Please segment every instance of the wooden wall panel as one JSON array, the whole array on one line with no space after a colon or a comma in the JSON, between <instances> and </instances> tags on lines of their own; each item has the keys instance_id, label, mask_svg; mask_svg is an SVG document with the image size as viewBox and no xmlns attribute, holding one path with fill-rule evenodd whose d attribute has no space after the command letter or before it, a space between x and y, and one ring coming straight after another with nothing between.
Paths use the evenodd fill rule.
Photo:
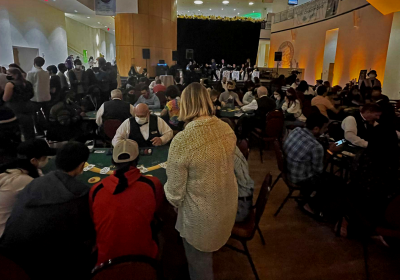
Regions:
<instances>
[{"instance_id":1,"label":"wooden wall panel","mask_svg":"<svg viewBox=\"0 0 400 280\"><path fill-rule=\"evenodd\" d=\"M173 22L171 22L171 27L172 31L171 29L172 35L171 33L172 41L172 48L173 50L177 50L177 21Z\"/></svg>"},{"instance_id":2,"label":"wooden wall panel","mask_svg":"<svg viewBox=\"0 0 400 280\"><path fill-rule=\"evenodd\" d=\"M162 11L163 7L161 1L163 0L148 0L149 6L149 13L147 14L159 17L162 17Z\"/></svg>"},{"instance_id":3,"label":"wooden wall panel","mask_svg":"<svg viewBox=\"0 0 400 280\"><path fill-rule=\"evenodd\" d=\"M135 56L134 55L134 47L132 46L116 46L117 62L118 68L121 76L127 76L132 64L133 64Z\"/></svg>"},{"instance_id":4,"label":"wooden wall panel","mask_svg":"<svg viewBox=\"0 0 400 280\"><path fill-rule=\"evenodd\" d=\"M149 36L149 46L152 47L157 47L162 45L162 37L163 39L162 30L162 18L153 16L149 16L149 31L151 32Z\"/></svg>"},{"instance_id":5,"label":"wooden wall panel","mask_svg":"<svg viewBox=\"0 0 400 280\"><path fill-rule=\"evenodd\" d=\"M173 0L161 0L162 2L162 18L165 19L171 20L171 8L172 10L171 1Z\"/></svg>"},{"instance_id":6,"label":"wooden wall panel","mask_svg":"<svg viewBox=\"0 0 400 280\"><path fill-rule=\"evenodd\" d=\"M172 49L172 39L173 41L172 34L172 23L171 21L166 19L162 19L162 39L161 44L157 47L160 47L168 49Z\"/></svg>"},{"instance_id":7,"label":"wooden wall panel","mask_svg":"<svg viewBox=\"0 0 400 280\"><path fill-rule=\"evenodd\" d=\"M133 33L135 38L134 45L137 46L141 46L145 47L149 45L149 37L151 33L149 27L149 22L148 15L142 14L133 14Z\"/></svg>"},{"instance_id":8,"label":"wooden wall panel","mask_svg":"<svg viewBox=\"0 0 400 280\"><path fill-rule=\"evenodd\" d=\"M149 12L149 0L138 0L138 13L141 14L148 14Z\"/></svg>"},{"instance_id":9,"label":"wooden wall panel","mask_svg":"<svg viewBox=\"0 0 400 280\"><path fill-rule=\"evenodd\" d=\"M177 1L175 0L169 0L172 2L171 5L171 21L176 22L177 20Z\"/></svg>"},{"instance_id":10,"label":"wooden wall panel","mask_svg":"<svg viewBox=\"0 0 400 280\"><path fill-rule=\"evenodd\" d=\"M134 44L134 29L133 14L117 14L115 18L116 42L116 46L133 46Z\"/></svg>"}]
</instances>

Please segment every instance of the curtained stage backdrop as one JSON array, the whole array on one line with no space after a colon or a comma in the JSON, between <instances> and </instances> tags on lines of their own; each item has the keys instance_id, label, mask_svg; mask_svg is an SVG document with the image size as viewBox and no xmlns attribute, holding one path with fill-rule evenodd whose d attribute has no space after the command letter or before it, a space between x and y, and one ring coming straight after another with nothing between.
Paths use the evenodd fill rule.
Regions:
<instances>
[{"instance_id":1,"label":"curtained stage backdrop","mask_svg":"<svg viewBox=\"0 0 400 280\"><path fill-rule=\"evenodd\" d=\"M225 63L232 65L234 63L238 65L244 64L247 58L251 58L251 64L255 66L257 55L260 35L261 23L255 23L248 21L243 22L238 21L205 20L191 19L178 19L177 28L178 43L177 41L179 63L184 67L188 62L186 55L186 49L194 49L194 60L199 64L211 63L212 58L216 59L217 64L221 64L221 59L225 59Z\"/></svg>"}]
</instances>

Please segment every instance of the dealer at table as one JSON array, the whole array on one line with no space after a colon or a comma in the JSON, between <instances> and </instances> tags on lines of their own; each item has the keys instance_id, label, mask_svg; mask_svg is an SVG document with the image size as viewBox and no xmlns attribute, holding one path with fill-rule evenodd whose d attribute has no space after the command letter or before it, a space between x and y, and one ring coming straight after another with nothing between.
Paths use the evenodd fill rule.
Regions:
<instances>
[{"instance_id":1,"label":"dealer at table","mask_svg":"<svg viewBox=\"0 0 400 280\"><path fill-rule=\"evenodd\" d=\"M173 137L173 132L172 130L165 121L157 116L150 114L149 108L146 104L138 104L135 108L135 116L125 120L117 130L115 135L112 141L113 147L120 141L126 139L130 139L136 141L140 147L144 147L159 146L167 144Z\"/></svg>"}]
</instances>

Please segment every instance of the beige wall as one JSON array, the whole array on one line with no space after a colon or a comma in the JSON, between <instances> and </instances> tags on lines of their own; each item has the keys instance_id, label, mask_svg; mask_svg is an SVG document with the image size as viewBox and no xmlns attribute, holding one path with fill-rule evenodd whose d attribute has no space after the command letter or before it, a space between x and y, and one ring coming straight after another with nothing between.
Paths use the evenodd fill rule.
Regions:
<instances>
[{"instance_id":1,"label":"beige wall","mask_svg":"<svg viewBox=\"0 0 400 280\"><path fill-rule=\"evenodd\" d=\"M305 79L309 84L314 84L316 79L320 78L323 71L323 62L326 32L332 29L339 28L338 44L337 47L333 84L345 85L350 79L358 78L360 70L365 69L373 69L377 70L380 80L384 80L387 51L393 16L393 14L384 16L372 6L368 6L357 11L359 18L356 28L354 24L353 12L328 20L304 27L294 28L292 20L272 25L271 45L270 52L269 67L274 67L274 54L282 43L289 40L294 46L294 58L299 64L299 68L305 68ZM368 3L364 0L340 1L339 14ZM281 32L278 31L293 28L294 31L290 30ZM295 40L291 40L294 33Z\"/></svg>"},{"instance_id":2,"label":"beige wall","mask_svg":"<svg viewBox=\"0 0 400 280\"><path fill-rule=\"evenodd\" d=\"M66 61L67 53L67 47L66 43L67 39L64 13L48 5L36 0L0 0L0 64L5 65L14 62L13 55L12 46L26 47L31 48L38 48L40 56L44 54L46 65L55 64Z\"/></svg>"},{"instance_id":3,"label":"beige wall","mask_svg":"<svg viewBox=\"0 0 400 280\"><path fill-rule=\"evenodd\" d=\"M79 55L82 60L83 50L88 50L88 59L91 55L95 58L99 56L99 52L105 55L106 60L112 62L113 59L115 59L115 36L110 33L100 29L90 27L65 16L66 27L68 42L68 50L69 54ZM84 66L88 66L87 64Z\"/></svg>"}]
</instances>

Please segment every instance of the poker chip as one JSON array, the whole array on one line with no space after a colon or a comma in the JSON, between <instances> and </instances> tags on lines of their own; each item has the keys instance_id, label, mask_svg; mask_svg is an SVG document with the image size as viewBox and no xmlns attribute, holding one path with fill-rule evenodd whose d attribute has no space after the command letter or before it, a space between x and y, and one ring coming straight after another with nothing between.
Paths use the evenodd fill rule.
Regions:
<instances>
[{"instance_id":1,"label":"poker chip","mask_svg":"<svg viewBox=\"0 0 400 280\"><path fill-rule=\"evenodd\" d=\"M99 177L93 177L89 179L88 182L88 183L93 184L98 182L102 179Z\"/></svg>"}]
</instances>

